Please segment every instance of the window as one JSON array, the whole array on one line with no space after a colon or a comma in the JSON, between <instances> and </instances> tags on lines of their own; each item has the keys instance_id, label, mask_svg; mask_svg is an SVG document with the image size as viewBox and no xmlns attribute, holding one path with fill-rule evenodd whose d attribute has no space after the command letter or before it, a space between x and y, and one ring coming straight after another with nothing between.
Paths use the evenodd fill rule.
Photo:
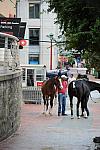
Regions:
<instances>
[{"instance_id":1,"label":"window","mask_svg":"<svg viewBox=\"0 0 100 150\"><path fill-rule=\"evenodd\" d=\"M34 18L32 19L39 18L40 18L40 4L37 4L29 3L29 18Z\"/></svg>"},{"instance_id":2,"label":"window","mask_svg":"<svg viewBox=\"0 0 100 150\"><path fill-rule=\"evenodd\" d=\"M34 86L34 69L27 69L27 86Z\"/></svg>"},{"instance_id":3,"label":"window","mask_svg":"<svg viewBox=\"0 0 100 150\"><path fill-rule=\"evenodd\" d=\"M39 55L35 55L29 54L29 64L39 64Z\"/></svg>"},{"instance_id":4,"label":"window","mask_svg":"<svg viewBox=\"0 0 100 150\"><path fill-rule=\"evenodd\" d=\"M39 69L37 70L36 71L36 81L43 81L44 79L44 70L43 69Z\"/></svg>"},{"instance_id":5,"label":"window","mask_svg":"<svg viewBox=\"0 0 100 150\"><path fill-rule=\"evenodd\" d=\"M39 35L40 29L37 29L33 28L35 29L31 28L29 30L29 45L39 45Z\"/></svg>"}]
</instances>

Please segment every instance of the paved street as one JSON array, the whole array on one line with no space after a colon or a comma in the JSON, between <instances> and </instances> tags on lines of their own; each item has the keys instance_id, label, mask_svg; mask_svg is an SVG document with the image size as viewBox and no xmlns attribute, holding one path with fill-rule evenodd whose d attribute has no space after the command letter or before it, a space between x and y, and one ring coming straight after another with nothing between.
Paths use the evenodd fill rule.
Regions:
<instances>
[{"instance_id":1,"label":"paved street","mask_svg":"<svg viewBox=\"0 0 100 150\"><path fill-rule=\"evenodd\" d=\"M94 146L93 139L96 136L100 136L100 94L96 91L92 93L93 100L97 102L95 104L90 98L88 106L90 111L90 115L88 119L80 118L82 119L77 119L75 112L76 106L76 98L74 98L74 111L75 117L72 121L70 118L70 112L69 101L67 101L67 105L66 112L69 116L62 116L58 117L57 114L57 103L55 103L55 106L53 112L53 116L49 116L49 115L45 116L42 114L43 108L43 103L42 105L30 104L22 104L21 117L21 123L20 127L16 133L12 136L6 140L0 143L0 150L82 150L94 150Z\"/></svg>"}]
</instances>

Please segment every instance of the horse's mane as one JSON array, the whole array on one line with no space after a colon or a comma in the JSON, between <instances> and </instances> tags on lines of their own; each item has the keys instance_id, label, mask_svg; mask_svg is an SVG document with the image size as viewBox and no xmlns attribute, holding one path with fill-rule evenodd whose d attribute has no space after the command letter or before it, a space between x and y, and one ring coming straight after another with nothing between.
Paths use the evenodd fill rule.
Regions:
<instances>
[{"instance_id":1,"label":"horse's mane","mask_svg":"<svg viewBox=\"0 0 100 150\"><path fill-rule=\"evenodd\" d=\"M86 81L91 91L96 90L100 91L100 84L96 82L92 81Z\"/></svg>"},{"instance_id":2,"label":"horse's mane","mask_svg":"<svg viewBox=\"0 0 100 150\"><path fill-rule=\"evenodd\" d=\"M51 78L48 79L43 81L43 84L42 89L45 85L46 88L50 88L54 86L55 82L55 77Z\"/></svg>"},{"instance_id":3,"label":"horse's mane","mask_svg":"<svg viewBox=\"0 0 100 150\"><path fill-rule=\"evenodd\" d=\"M54 78L50 78L46 80L43 82L46 86L48 83L52 83L54 80Z\"/></svg>"},{"instance_id":4,"label":"horse's mane","mask_svg":"<svg viewBox=\"0 0 100 150\"><path fill-rule=\"evenodd\" d=\"M86 84L91 88L94 88L92 87L96 88L100 88L100 84L96 82L87 80L81 79L77 79L79 80L75 80L70 83L71 84L73 82L82 82Z\"/></svg>"},{"instance_id":5,"label":"horse's mane","mask_svg":"<svg viewBox=\"0 0 100 150\"><path fill-rule=\"evenodd\" d=\"M83 81L85 83L96 86L100 87L100 84L94 81L87 80L83 79L76 79L78 80L74 80L74 82L77 81Z\"/></svg>"},{"instance_id":6,"label":"horse's mane","mask_svg":"<svg viewBox=\"0 0 100 150\"><path fill-rule=\"evenodd\" d=\"M90 91L98 90L100 93L100 84L96 82L82 79L80 79L76 81L80 81L84 83L89 87Z\"/></svg>"},{"instance_id":7,"label":"horse's mane","mask_svg":"<svg viewBox=\"0 0 100 150\"><path fill-rule=\"evenodd\" d=\"M95 84L100 86L100 84L94 81L89 81L91 80L87 81L85 81L91 84Z\"/></svg>"},{"instance_id":8,"label":"horse's mane","mask_svg":"<svg viewBox=\"0 0 100 150\"><path fill-rule=\"evenodd\" d=\"M96 86L100 87L100 84L96 82L92 81L82 80L84 81L91 86Z\"/></svg>"}]
</instances>

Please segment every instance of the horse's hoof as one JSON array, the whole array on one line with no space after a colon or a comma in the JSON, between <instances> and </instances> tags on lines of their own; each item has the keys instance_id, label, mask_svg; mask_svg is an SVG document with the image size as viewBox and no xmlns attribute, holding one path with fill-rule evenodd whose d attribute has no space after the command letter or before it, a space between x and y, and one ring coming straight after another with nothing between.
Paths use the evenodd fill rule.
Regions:
<instances>
[{"instance_id":1,"label":"horse's hoof","mask_svg":"<svg viewBox=\"0 0 100 150\"><path fill-rule=\"evenodd\" d=\"M47 115L46 112L41 113L46 116Z\"/></svg>"},{"instance_id":2,"label":"horse's hoof","mask_svg":"<svg viewBox=\"0 0 100 150\"><path fill-rule=\"evenodd\" d=\"M51 113L48 114L51 116L53 116L53 114Z\"/></svg>"},{"instance_id":3,"label":"horse's hoof","mask_svg":"<svg viewBox=\"0 0 100 150\"><path fill-rule=\"evenodd\" d=\"M71 119L74 119L74 116L71 116Z\"/></svg>"},{"instance_id":4,"label":"horse's hoof","mask_svg":"<svg viewBox=\"0 0 100 150\"><path fill-rule=\"evenodd\" d=\"M84 114L84 118L87 119L88 118L87 114Z\"/></svg>"},{"instance_id":5,"label":"horse's hoof","mask_svg":"<svg viewBox=\"0 0 100 150\"><path fill-rule=\"evenodd\" d=\"M80 116L78 116L77 119L80 119Z\"/></svg>"},{"instance_id":6,"label":"horse's hoof","mask_svg":"<svg viewBox=\"0 0 100 150\"><path fill-rule=\"evenodd\" d=\"M89 117L85 116L83 117L86 119Z\"/></svg>"},{"instance_id":7,"label":"horse's hoof","mask_svg":"<svg viewBox=\"0 0 100 150\"><path fill-rule=\"evenodd\" d=\"M84 117L83 113L82 115L81 113L80 117Z\"/></svg>"}]
</instances>

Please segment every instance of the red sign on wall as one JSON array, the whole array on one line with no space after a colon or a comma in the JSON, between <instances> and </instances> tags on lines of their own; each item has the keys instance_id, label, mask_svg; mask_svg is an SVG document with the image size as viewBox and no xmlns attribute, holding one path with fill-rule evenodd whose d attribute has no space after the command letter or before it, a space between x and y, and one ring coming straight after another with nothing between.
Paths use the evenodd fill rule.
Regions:
<instances>
[{"instance_id":1,"label":"red sign on wall","mask_svg":"<svg viewBox=\"0 0 100 150\"><path fill-rule=\"evenodd\" d=\"M27 44L27 41L25 40L20 40L19 43L19 45L24 46L28 45Z\"/></svg>"},{"instance_id":2,"label":"red sign on wall","mask_svg":"<svg viewBox=\"0 0 100 150\"><path fill-rule=\"evenodd\" d=\"M37 86L42 86L43 84L43 82L37 82Z\"/></svg>"}]
</instances>

